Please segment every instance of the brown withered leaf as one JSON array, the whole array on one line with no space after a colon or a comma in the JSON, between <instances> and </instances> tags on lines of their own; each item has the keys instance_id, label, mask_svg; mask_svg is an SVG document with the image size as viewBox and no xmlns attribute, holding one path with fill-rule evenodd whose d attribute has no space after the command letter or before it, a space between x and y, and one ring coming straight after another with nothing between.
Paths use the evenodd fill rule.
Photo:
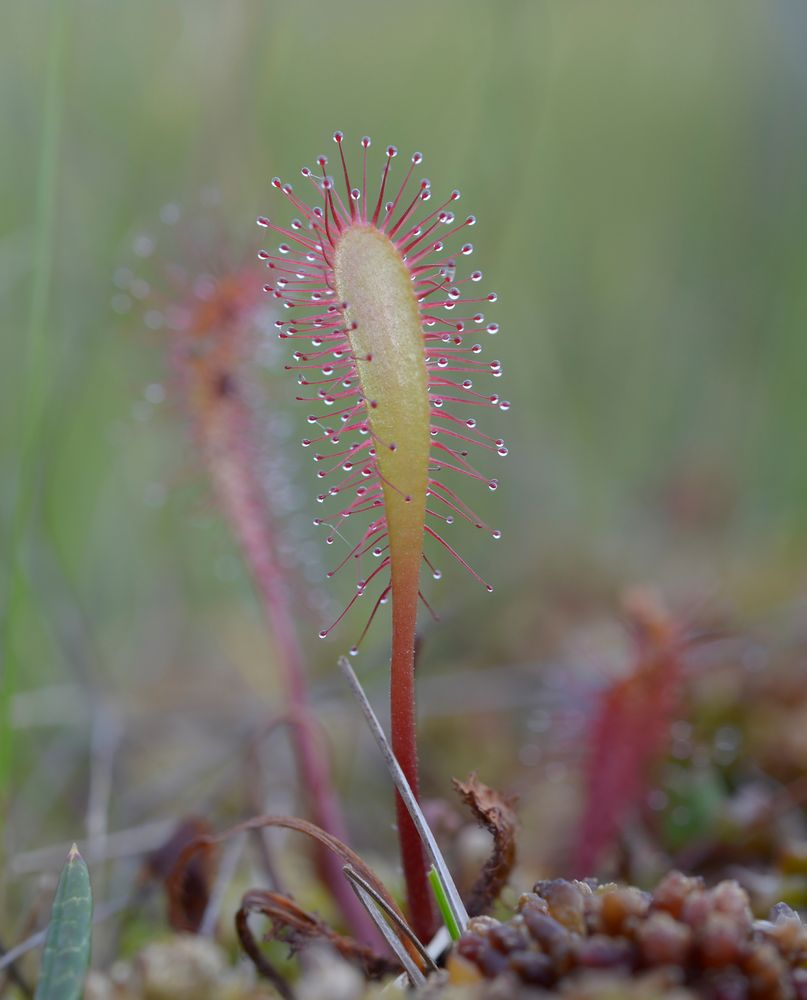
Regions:
<instances>
[{"instance_id":1,"label":"brown withered leaf","mask_svg":"<svg viewBox=\"0 0 807 1000\"><path fill-rule=\"evenodd\" d=\"M177 863L186 847L213 833L210 824L198 817L187 817L178 823L168 840L150 854L146 859L145 870L146 876L162 881L167 894L168 920L171 927L177 931L194 933L198 931L209 901L211 885L215 877L216 864L212 844L199 848L184 867L181 877L171 878Z\"/></svg>"},{"instance_id":2,"label":"brown withered leaf","mask_svg":"<svg viewBox=\"0 0 807 1000\"><path fill-rule=\"evenodd\" d=\"M515 864L517 819L514 807L517 800L513 797L505 797L479 780L477 773L472 773L465 782L452 778L454 787L479 823L489 831L493 838L493 849L491 855L474 883L466 903L469 915L476 916L486 912L496 900L504 887Z\"/></svg>"},{"instance_id":3,"label":"brown withered leaf","mask_svg":"<svg viewBox=\"0 0 807 1000\"><path fill-rule=\"evenodd\" d=\"M403 923L407 923L402 912L378 877L360 857L340 840L309 821L289 816L260 816L238 824L216 836L202 835L188 843L181 852L168 880L171 892L178 892L183 882L186 870L198 852L207 852L233 836L244 832L276 827L292 830L310 837L341 858L342 862L356 870ZM298 933L297 944L302 943L304 928L313 926L307 921L316 921L281 894L271 893L255 890L262 901L271 898L278 905L277 900L283 900L294 909L299 925L294 928ZM248 941L253 950L248 953L258 969L275 983L278 975L265 959L247 928L245 937L238 926L246 950ZM401 941L419 968L424 969L424 962L417 950L404 935L400 935ZM368 951L362 961L386 961ZM354 942L352 953L358 957L361 947ZM246 926L247 913L252 911L241 913L241 923ZM286 909L287 914L293 911ZM248 893L245 900L252 894Z\"/></svg>"},{"instance_id":4,"label":"brown withered leaf","mask_svg":"<svg viewBox=\"0 0 807 1000\"><path fill-rule=\"evenodd\" d=\"M295 995L290 985L263 953L248 925L248 915L253 912L265 912L262 906L250 897L256 897L260 894L270 896L274 894L257 890L252 890L243 897L241 906L235 916L235 926L239 941L245 952L254 964L259 975L271 982L284 1000L294 1000Z\"/></svg>"},{"instance_id":5,"label":"brown withered leaf","mask_svg":"<svg viewBox=\"0 0 807 1000\"><path fill-rule=\"evenodd\" d=\"M247 923L249 914L260 913L271 922L271 930L264 936L265 940L279 940L288 943L293 954L314 941L327 943L345 959L360 966L367 978L376 979L388 974L401 971L397 962L378 955L370 948L336 932L321 919L298 906L291 898L280 893L256 889L245 893L235 919L235 926L242 945L260 973L267 977L280 989L278 981L282 979L258 946Z\"/></svg>"}]
</instances>

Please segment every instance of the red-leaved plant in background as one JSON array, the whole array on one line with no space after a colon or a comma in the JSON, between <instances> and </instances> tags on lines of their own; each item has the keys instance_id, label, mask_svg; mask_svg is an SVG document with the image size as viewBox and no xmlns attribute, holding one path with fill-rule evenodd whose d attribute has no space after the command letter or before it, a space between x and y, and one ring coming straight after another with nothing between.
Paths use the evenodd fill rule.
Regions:
<instances>
[{"instance_id":1,"label":"red-leaved plant in background","mask_svg":"<svg viewBox=\"0 0 807 1000\"><path fill-rule=\"evenodd\" d=\"M584 805L571 858L571 867L575 876L582 878L597 874L602 857L614 843L626 818L642 801L656 765L669 743L671 726L680 707L683 690L683 656L686 644L683 629L647 591L635 589L626 596L625 607L635 644L634 658L628 673L614 680L601 691L587 734L584 782Z\"/></svg>"},{"instance_id":2,"label":"red-leaved plant in background","mask_svg":"<svg viewBox=\"0 0 807 1000\"><path fill-rule=\"evenodd\" d=\"M438 526L458 518L484 530L488 527L443 479L447 471L497 489L497 481L478 471L468 458L471 447L506 454L505 444L478 431L474 414L480 408L510 408L498 395L475 391L472 377L483 374L501 375L501 363L480 361L481 344L467 342L469 332L486 327L480 304L495 302L496 294L478 296L468 291L483 277L479 270L457 279L455 257L445 243L476 221L472 215L457 221L452 208L461 195L456 190L434 211L423 210L431 195L428 179L407 193L412 174L424 157L416 152L397 192L389 199L388 179L396 148L389 145L378 192L370 196L367 181L368 137L362 139L361 185L353 187L343 152L343 133L335 132L346 196L339 196L323 155L317 159L321 177L305 167L301 172L321 203L311 206L277 177L272 182L299 214L287 228L260 217L259 224L283 236L277 255L264 251L259 256L273 272L273 282L266 287L294 316L277 323L282 338L303 344L293 357L300 383L312 392L299 398L321 403L323 409L308 418L322 433L302 443L320 448L314 459L325 464L318 478L335 481L317 500L339 497L343 505L337 514L317 520L330 528L329 542L340 536L347 520L368 514L369 523L333 572L351 563L359 567L356 591L337 623L374 582L380 587L362 638L380 605L392 598L391 739L393 750L416 795L418 786L415 722L414 660L416 627L422 562L439 575L423 549L424 536L446 551L477 579L485 583L441 536ZM401 798L397 799L397 816L410 919L420 940L427 940L435 925L424 850ZM456 247L460 257L473 253L471 243ZM369 572L362 569L367 558L379 560ZM486 332L497 333L497 324L489 324Z\"/></svg>"},{"instance_id":3,"label":"red-leaved plant in background","mask_svg":"<svg viewBox=\"0 0 807 1000\"><path fill-rule=\"evenodd\" d=\"M160 324L170 334L173 366L201 457L220 508L233 532L258 594L275 647L275 657L300 780L309 815L324 830L343 840L348 837L323 742L310 706L304 657L294 623L294 601L287 567L280 556L283 527L268 500L262 477L263 441L256 404L257 387L251 375L262 299L254 265L240 268L227 261L215 272L173 274L174 293L164 306ZM377 941L377 933L344 877L339 859L320 846L317 853L318 869L352 930L364 941Z\"/></svg>"}]
</instances>

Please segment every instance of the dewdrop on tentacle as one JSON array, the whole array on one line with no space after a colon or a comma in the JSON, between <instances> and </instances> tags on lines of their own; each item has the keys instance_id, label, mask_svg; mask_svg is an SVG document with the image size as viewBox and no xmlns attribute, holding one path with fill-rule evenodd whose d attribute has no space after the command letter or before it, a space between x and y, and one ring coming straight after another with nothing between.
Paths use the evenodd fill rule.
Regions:
<instances>
[{"instance_id":1,"label":"dewdrop on tentacle","mask_svg":"<svg viewBox=\"0 0 807 1000\"><path fill-rule=\"evenodd\" d=\"M382 602L408 606L406 617L414 621L419 591L420 562L425 561L435 579L441 575L423 551L424 537L449 554L490 591L490 587L442 537L438 526L462 519L500 539L501 531L489 528L444 479L447 472L497 489L498 480L479 472L471 458L472 449L507 455L505 441L482 434L472 413L484 407L507 410L510 403L475 386L477 378L501 376L501 362L482 360L483 347L469 338L481 329L496 335L499 325L487 322L482 309L496 301L496 293L477 294L482 271L458 276L457 259L474 251L459 234L476 223L475 216L456 217L457 189L433 209L429 180L413 183L413 174L424 158L415 152L397 191L389 182L397 148L387 147L379 188L367 187L369 137L361 140L360 184L348 172L341 131L334 134L339 157L335 178L329 174L327 157L317 157L317 170L302 168L304 183L312 188L313 205L277 177L271 182L292 205L295 217L287 228L262 217L257 223L282 235L277 254L262 250L260 256L273 275L265 288L292 316L276 323L280 337L296 344L289 368L297 373L303 399L319 406L308 418L314 432L302 444L314 452L321 504L336 496L342 506L337 514L316 519L328 531L327 543L341 542L357 515L368 515L360 535L328 576L352 565L357 573L357 590L337 622L375 584L380 590L359 643ZM319 635L328 636L335 623Z\"/></svg>"}]
</instances>

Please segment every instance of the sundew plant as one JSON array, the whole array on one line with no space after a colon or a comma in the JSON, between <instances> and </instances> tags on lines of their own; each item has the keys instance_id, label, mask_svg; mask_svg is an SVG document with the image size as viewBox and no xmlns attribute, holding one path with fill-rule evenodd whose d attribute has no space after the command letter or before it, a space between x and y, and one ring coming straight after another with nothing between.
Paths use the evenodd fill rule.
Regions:
<instances>
[{"instance_id":1,"label":"sundew plant","mask_svg":"<svg viewBox=\"0 0 807 1000\"><path fill-rule=\"evenodd\" d=\"M307 420L319 432L302 443L313 449L323 490L316 499L324 504L334 497L339 509L316 520L328 529L328 543L344 538L353 521L362 521L346 552L329 576L352 564L357 570L356 591L337 621L319 633L324 639L359 599L372 592L375 598L359 643L382 603L392 602L390 697L392 749L416 795L418 786L415 717L414 669L416 622L420 602L431 610L421 589L422 566L440 576L425 546L446 552L490 591L489 585L442 536L442 527L458 519L499 538L500 532L487 526L461 495L460 480L496 489L499 481L476 468L475 451L507 455L505 443L480 431L476 416L482 409L508 409L510 403L474 384L478 376L501 376L500 362L483 360L476 332L498 333L498 324L488 323L482 308L496 301L496 293L477 294L481 271L458 275L458 259L472 255L473 245L462 240L476 217L455 215L458 189L432 210L430 181L411 181L424 156L414 152L397 190L389 177L398 149L388 145L379 187L368 186L369 136L361 139L360 183L354 187L345 158L343 132L337 132L339 185L329 173L326 156L316 158L317 170L301 169L312 203L276 177L272 182L298 214L286 225L261 217L258 223L283 237L277 252L262 251L259 255L273 274L265 288L290 312L290 318L276 321L280 337L295 343L292 365L304 393L298 398L317 405ZM402 800L397 798L397 820L411 922L420 939L427 939L435 924L424 850Z\"/></svg>"}]
</instances>

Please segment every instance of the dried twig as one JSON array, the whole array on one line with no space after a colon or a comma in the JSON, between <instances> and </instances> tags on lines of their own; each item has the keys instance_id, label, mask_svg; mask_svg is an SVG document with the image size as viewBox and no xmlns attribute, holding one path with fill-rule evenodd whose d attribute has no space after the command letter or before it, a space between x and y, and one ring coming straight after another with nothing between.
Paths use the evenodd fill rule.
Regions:
<instances>
[{"instance_id":1,"label":"dried twig","mask_svg":"<svg viewBox=\"0 0 807 1000\"><path fill-rule=\"evenodd\" d=\"M351 885L381 933L403 966L413 986L419 987L425 984L426 978L417 964L413 962L408 951L403 943L406 939L419 953L423 963L429 972L437 971L437 967L428 952L405 921L393 910L386 903L374 890L372 886L347 864L343 870Z\"/></svg>"}]
</instances>

